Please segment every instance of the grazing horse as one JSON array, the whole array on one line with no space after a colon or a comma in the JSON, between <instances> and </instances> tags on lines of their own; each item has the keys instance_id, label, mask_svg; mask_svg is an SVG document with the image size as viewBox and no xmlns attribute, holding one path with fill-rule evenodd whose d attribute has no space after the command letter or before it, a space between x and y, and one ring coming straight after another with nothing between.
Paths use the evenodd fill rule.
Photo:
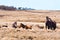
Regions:
<instances>
[{"instance_id":1,"label":"grazing horse","mask_svg":"<svg viewBox=\"0 0 60 40\"><path fill-rule=\"evenodd\" d=\"M47 16L46 19L46 24L45 22L46 28L53 30L57 29L56 28L56 22L51 20L52 19Z\"/></svg>"},{"instance_id":2,"label":"grazing horse","mask_svg":"<svg viewBox=\"0 0 60 40\"><path fill-rule=\"evenodd\" d=\"M24 25L22 22L20 25L20 27L27 29L32 29L32 26L28 25Z\"/></svg>"}]
</instances>

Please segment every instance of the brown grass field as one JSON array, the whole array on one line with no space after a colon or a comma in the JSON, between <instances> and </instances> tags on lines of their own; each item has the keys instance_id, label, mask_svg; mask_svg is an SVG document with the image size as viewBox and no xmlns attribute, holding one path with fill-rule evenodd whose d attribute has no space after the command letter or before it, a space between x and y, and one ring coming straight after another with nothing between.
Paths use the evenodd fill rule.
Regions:
<instances>
[{"instance_id":1,"label":"brown grass field","mask_svg":"<svg viewBox=\"0 0 60 40\"><path fill-rule=\"evenodd\" d=\"M60 40L60 12L56 10L57 11L49 10L29 10L23 11L25 10L19 11L8 11L0 10L0 26L4 25L8 25L8 27L1 27L0 30L0 40ZM48 16L53 20L57 22L57 26L56 30L46 30L45 28L45 24L46 16ZM16 29L12 27L12 23L15 22L16 21L19 23L17 24L22 23L28 25L32 25L32 29L29 29L17 28ZM39 26L39 27L38 28L38 26ZM43 28L42 29L42 27L43 27Z\"/></svg>"}]
</instances>

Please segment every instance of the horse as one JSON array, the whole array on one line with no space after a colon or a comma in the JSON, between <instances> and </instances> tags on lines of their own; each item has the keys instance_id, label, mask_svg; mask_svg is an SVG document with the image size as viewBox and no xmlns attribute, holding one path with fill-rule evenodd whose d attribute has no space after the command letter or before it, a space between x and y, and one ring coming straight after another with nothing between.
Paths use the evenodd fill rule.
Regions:
<instances>
[{"instance_id":1,"label":"horse","mask_svg":"<svg viewBox=\"0 0 60 40\"><path fill-rule=\"evenodd\" d=\"M52 20L50 20L52 19L47 16L46 19L46 24L45 22L46 28L46 29L49 28L47 29L55 30L56 28L56 22Z\"/></svg>"}]
</instances>

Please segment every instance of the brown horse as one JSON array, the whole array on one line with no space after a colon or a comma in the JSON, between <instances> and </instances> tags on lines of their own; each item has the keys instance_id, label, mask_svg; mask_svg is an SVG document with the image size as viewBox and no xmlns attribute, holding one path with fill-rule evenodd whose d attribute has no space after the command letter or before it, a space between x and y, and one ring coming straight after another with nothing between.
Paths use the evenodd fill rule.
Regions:
<instances>
[{"instance_id":1,"label":"brown horse","mask_svg":"<svg viewBox=\"0 0 60 40\"><path fill-rule=\"evenodd\" d=\"M32 26L30 25L25 25L22 23L21 22L20 27L27 29L32 29Z\"/></svg>"}]
</instances>

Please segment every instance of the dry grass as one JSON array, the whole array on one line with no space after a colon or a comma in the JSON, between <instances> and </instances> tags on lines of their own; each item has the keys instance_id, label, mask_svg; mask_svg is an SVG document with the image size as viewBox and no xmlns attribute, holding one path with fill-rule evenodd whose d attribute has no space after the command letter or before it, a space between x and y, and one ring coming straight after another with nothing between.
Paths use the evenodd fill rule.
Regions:
<instances>
[{"instance_id":1,"label":"dry grass","mask_svg":"<svg viewBox=\"0 0 60 40\"><path fill-rule=\"evenodd\" d=\"M11 28L13 29L9 28L0 28L0 40L60 40L60 35L59 37L60 33L60 30L59 32L57 28L55 31L49 30L39 29L41 30L35 31L27 30L21 29L23 30L17 29ZM19 31L18 32L18 30L19 30Z\"/></svg>"},{"instance_id":2,"label":"dry grass","mask_svg":"<svg viewBox=\"0 0 60 40\"><path fill-rule=\"evenodd\" d=\"M30 10L24 11L6 11L0 10L0 26L4 25L8 25L8 27L4 27L0 28L0 40L60 40L60 35L59 37L60 33L60 18L59 20L60 16L60 12L56 11L52 11L42 10L32 10L28 11ZM43 27L45 27L44 22L45 24L45 17L48 16L51 18L53 19L51 20L55 20L58 24L57 25L57 29L55 30L47 30ZM26 29L28 30L21 28L15 28L17 29L13 28L12 27L12 23L14 22L17 21L19 26L19 23L22 23L28 25L33 25L32 28L34 29Z\"/></svg>"}]
</instances>

